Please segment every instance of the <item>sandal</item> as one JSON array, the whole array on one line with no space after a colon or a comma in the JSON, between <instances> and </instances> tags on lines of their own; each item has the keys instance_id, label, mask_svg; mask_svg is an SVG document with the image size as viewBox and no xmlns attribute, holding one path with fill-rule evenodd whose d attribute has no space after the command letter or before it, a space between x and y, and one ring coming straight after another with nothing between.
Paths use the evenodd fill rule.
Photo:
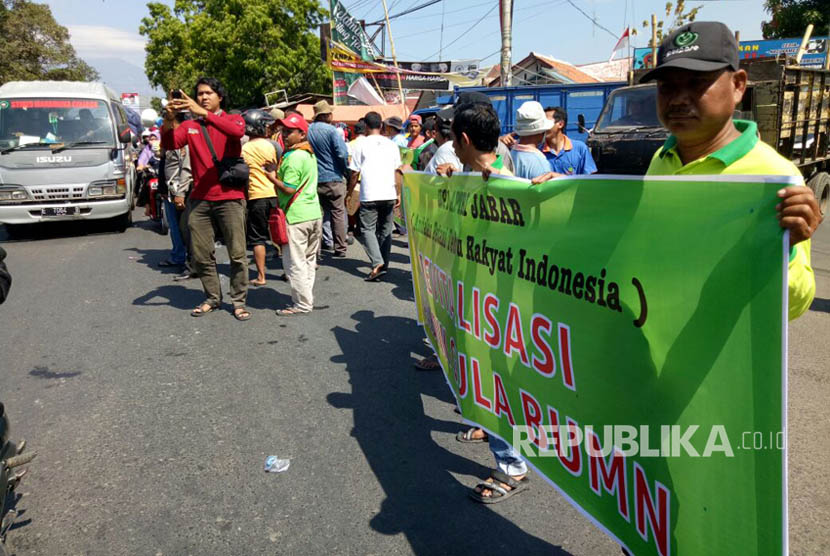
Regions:
<instances>
[{"instance_id":1,"label":"sandal","mask_svg":"<svg viewBox=\"0 0 830 556\"><path fill-rule=\"evenodd\" d=\"M378 280L388 272L383 269L383 265L381 265L371 271L363 280L369 282L374 282Z\"/></svg>"},{"instance_id":2,"label":"sandal","mask_svg":"<svg viewBox=\"0 0 830 556\"><path fill-rule=\"evenodd\" d=\"M308 314L310 311L299 311L293 308L287 308L285 309L280 309L276 310L276 315L284 317Z\"/></svg>"},{"instance_id":3,"label":"sandal","mask_svg":"<svg viewBox=\"0 0 830 556\"><path fill-rule=\"evenodd\" d=\"M191 316L196 317L201 317L214 311L218 309L218 306L205 302L204 302L191 311ZM203 309L203 307L207 307L207 310Z\"/></svg>"},{"instance_id":4,"label":"sandal","mask_svg":"<svg viewBox=\"0 0 830 556\"><path fill-rule=\"evenodd\" d=\"M241 308L234 309L233 314L234 318L239 321L246 321L250 319L252 315L248 310L243 307L239 307Z\"/></svg>"},{"instance_id":5,"label":"sandal","mask_svg":"<svg viewBox=\"0 0 830 556\"><path fill-rule=\"evenodd\" d=\"M473 435L476 431L481 429L475 428L471 428L465 431L459 431L456 436L456 440L462 443L480 443L487 442L489 437L485 432L484 437L478 438L473 437Z\"/></svg>"},{"instance_id":6,"label":"sandal","mask_svg":"<svg viewBox=\"0 0 830 556\"><path fill-rule=\"evenodd\" d=\"M441 368L440 363L436 355L431 355L422 359L414 364L414 367L418 370L423 371L427 371L440 370Z\"/></svg>"},{"instance_id":7,"label":"sandal","mask_svg":"<svg viewBox=\"0 0 830 556\"><path fill-rule=\"evenodd\" d=\"M481 482L475 487L479 489L478 493L474 488L469 494L470 498L480 503L487 504L493 504L501 502L525 490L530 480L527 476L519 480L512 477L497 470L492 470L488 481ZM484 489L491 491L489 496L483 496ZM509 487L510 491L503 487Z\"/></svg>"}]
</instances>

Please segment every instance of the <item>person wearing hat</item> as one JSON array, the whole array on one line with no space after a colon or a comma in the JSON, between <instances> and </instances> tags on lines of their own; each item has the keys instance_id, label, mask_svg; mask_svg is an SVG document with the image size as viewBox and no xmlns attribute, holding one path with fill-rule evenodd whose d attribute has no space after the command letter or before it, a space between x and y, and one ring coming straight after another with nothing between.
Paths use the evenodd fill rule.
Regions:
<instances>
[{"instance_id":1,"label":"person wearing hat","mask_svg":"<svg viewBox=\"0 0 830 556\"><path fill-rule=\"evenodd\" d=\"M276 150L278 158L280 161L285 150L285 147L281 132L281 127L276 123L285 118L286 114L283 110L276 108L272 108L269 112L275 123L271 127L270 141Z\"/></svg>"},{"instance_id":2,"label":"person wearing hat","mask_svg":"<svg viewBox=\"0 0 830 556\"><path fill-rule=\"evenodd\" d=\"M334 250L334 257L345 257L348 244L346 208L345 207L346 181L348 174L349 152L342 134L332 123L333 109L324 99L314 104L314 121L308 128L308 140L316 156L318 168L318 180L317 189L324 220L322 244Z\"/></svg>"},{"instance_id":3,"label":"person wearing hat","mask_svg":"<svg viewBox=\"0 0 830 556\"><path fill-rule=\"evenodd\" d=\"M694 22L680 27L663 40L659 48L656 67L642 77L641 82L657 81L657 110L660 120L671 134L664 144L655 154L646 175L692 175L696 174L785 175L797 178L799 185L784 187L778 191L777 217L782 228L790 232L790 251L788 278L790 320L802 315L811 304L815 293L815 281L810 260L810 238L821 222L820 212L812 190L804 185L803 177L795 165L759 139L757 124L751 121L733 120L734 107L742 99L747 87L747 72L739 67L738 43L727 26L718 22Z\"/></svg>"},{"instance_id":4,"label":"person wearing hat","mask_svg":"<svg viewBox=\"0 0 830 556\"><path fill-rule=\"evenodd\" d=\"M285 210L289 243L282 248L283 267L291 287L292 306L275 311L278 316L294 316L310 313L314 307L313 290L316 273L316 260L322 233L322 214L316 186L318 182L318 165L313 151L307 139L309 126L300 114L292 113L280 121L287 150L278 170L266 167L266 175L277 191L279 205Z\"/></svg>"},{"instance_id":5,"label":"person wearing hat","mask_svg":"<svg viewBox=\"0 0 830 556\"><path fill-rule=\"evenodd\" d=\"M411 149L416 149L424 143L425 139L422 133L422 120L421 116L412 114L409 118L409 126L408 130L409 132L407 142L407 147Z\"/></svg>"},{"instance_id":6,"label":"person wearing hat","mask_svg":"<svg viewBox=\"0 0 830 556\"><path fill-rule=\"evenodd\" d=\"M403 121L398 116L392 116L383 121L382 134L390 139L399 147L406 148L408 144L408 140L403 131Z\"/></svg>"},{"instance_id":7,"label":"person wearing hat","mask_svg":"<svg viewBox=\"0 0 830 556\"><path fill-rule=\"evenodd\" d=\"M538 145L543 142L546 134L554 125L553 120L548 119L541 104L536 101L526 101L517 109L514 130L518 136L518 140L512 148L511 155L514 165L514 174L525 179L532 179L550 172L550 166L544 154L538 149Z\"/></svg>"}]
</instances>

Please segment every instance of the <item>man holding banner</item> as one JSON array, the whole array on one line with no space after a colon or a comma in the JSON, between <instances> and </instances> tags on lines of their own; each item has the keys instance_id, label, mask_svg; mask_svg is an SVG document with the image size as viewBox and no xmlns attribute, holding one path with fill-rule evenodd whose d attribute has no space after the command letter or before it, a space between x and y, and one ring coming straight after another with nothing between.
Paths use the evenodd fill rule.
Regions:
<instances>
[{"instance_id":1,"label":"man holding banner","mask_svg":"<svg viewBox=\"0 0 830 556\"><path fill-rule=\"evenodd\" d=\"M538 184L499 175L494 152L474 153L473 142L454 126L456 154L478 175L453 175L451 180L414 172L403 177L417 311L465 420L522 455L515 468L495 474L475 489L480 501L506 499L525 487L522 464L537 471L585 516L632 553L682 556L688 554L787 554L788 544L787 453L787 318L795 318L809 307L814 288L807 241L820 223L818 205L794 167L759 140L751 124L731 120L734 106L744 93L747 75L739 70L732 32L720 24L694 23L669 36L660 49L660 64L648 78L658 80L658 113L672 135L654 158L647 177L571 176Z\"/></svg>"},{"instance_id":2,"label":"man holding banner","mask_svg":"<svg viewBox=\"0 0 830 556\"><path fill-rule=\"evenodd\" d=\"M656 152L647 171L648 175L729 174L760 175L788 175L796 177L802 185L786 187L777 192L781 202L776 208L781 226L790 231L789 290L789 320L802 315L811 304L815 293L815 281L810 261L810 237L820 223L820 212L812 190L803 185L803 177L795 165L759 139L756 122L731 119L734 107L743 97L747 83L747 72L739 68L739 48L733 34L724 24L716 22L696 22L680 27L664 40L659 50L656 68L642 77L641 82L657 81L658 116L671 135L662 148ZM689 48L698 43L699 48Z\"/></svg>"}]
</instances>

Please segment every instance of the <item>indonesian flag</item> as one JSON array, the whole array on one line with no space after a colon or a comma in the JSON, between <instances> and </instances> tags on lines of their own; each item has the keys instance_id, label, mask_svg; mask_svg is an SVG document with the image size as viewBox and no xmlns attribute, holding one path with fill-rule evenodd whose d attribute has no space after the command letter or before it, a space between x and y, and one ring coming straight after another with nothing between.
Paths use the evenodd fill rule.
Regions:
<instances>
[{"instance_id":1,"label":"indonesian flag","mask_svg":"<svg viewBox=\"0 0 830 556\"><path fill-rule=\"evenodd\" d=\"M630 42L630 27L627 27L612 50L612 53L609 59L609 63L619 51L625 51L629 48Z\"/></svg>"}]
</instances>

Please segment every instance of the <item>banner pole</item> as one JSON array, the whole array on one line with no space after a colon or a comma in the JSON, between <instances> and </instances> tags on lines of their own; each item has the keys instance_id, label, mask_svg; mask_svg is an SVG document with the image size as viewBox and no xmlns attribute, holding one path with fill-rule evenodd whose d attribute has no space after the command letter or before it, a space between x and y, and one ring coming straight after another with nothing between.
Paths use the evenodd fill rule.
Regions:
<instances>
[{"instance_id":1,"label":"banner pole","mask_svg":"<svg viewBox=\"0 0 830 556\"><path fill-rule=\"evenodd\" d=\"M401 104L404 108L404 116L407 116L406 111L405 98L403 92L400 74L400 70L398 66L394 42L390 24L388 8L386 0L382 0L385 16L386 26L389 34L390 46L393 59L394 68L395 67Z\"/></svg>"}]
</instances>

